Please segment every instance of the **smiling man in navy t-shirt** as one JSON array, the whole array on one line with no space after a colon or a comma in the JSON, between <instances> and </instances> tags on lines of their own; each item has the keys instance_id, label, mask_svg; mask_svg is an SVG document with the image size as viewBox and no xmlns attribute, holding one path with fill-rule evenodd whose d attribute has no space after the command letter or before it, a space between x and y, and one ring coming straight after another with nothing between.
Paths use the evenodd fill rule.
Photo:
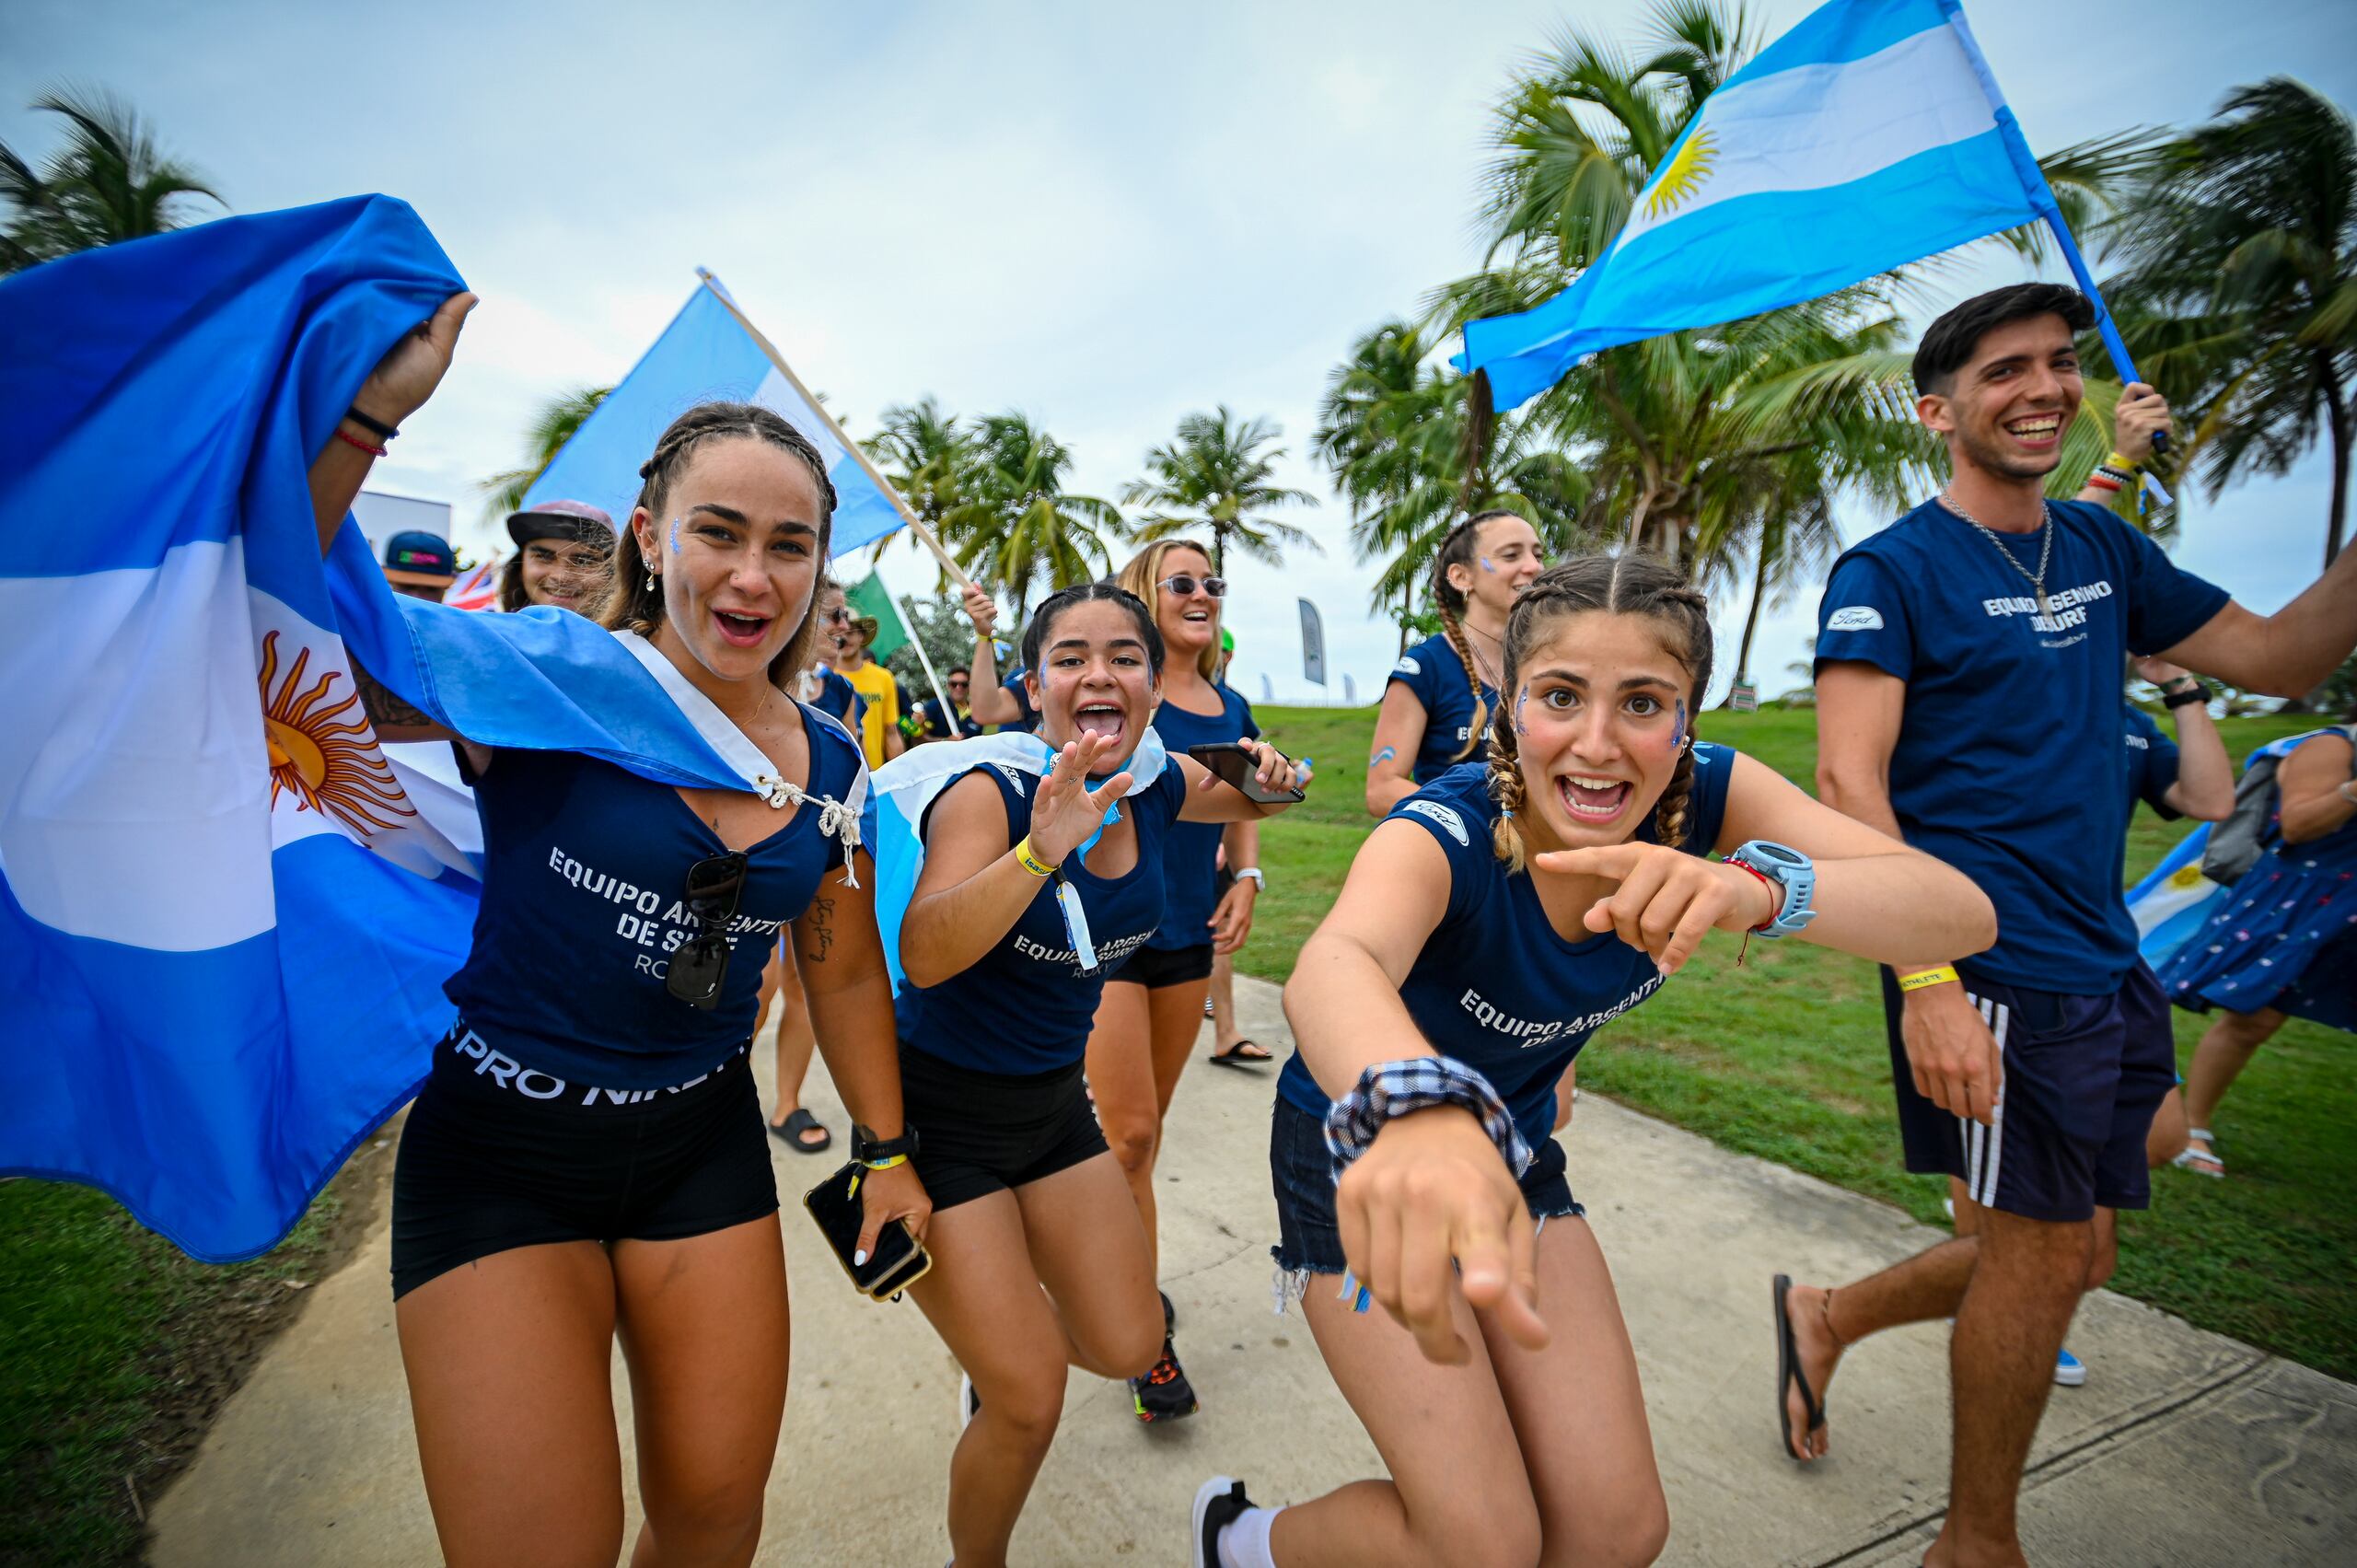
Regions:
<instances>
[{"instance_id":1,"label":"smiling man in navy t-shirt","mask_svg":"<svg viewBox=\"0 0 2357 1568\"><path fill-rule=\"evenodd\" d=\"M1966 1180L1980 1229L1839 1291L1794 1286L1778 1326L1789 1366L1782 1388L1796 1458L1826 1451L1820 1400L1840 1351L1862 1336L1900 1323L1955 1318L1951 1505L1932 1564L2020 1563L2014 1500L2061 1342L2090 1268L2094 1208L2146 1206L2144 1132L2174 1074L2148 1016L2166 1011L2138 955L2120 892L2126 812L2121 687L2125 656L2151 653L2246 688L2293 695L2319 682L2357 644L2357 550L2276 616L2262 619L2169 562L2154 543L2099 505L2043 498L2084 395L2074 338L2092 324L2091 306L2072 288L2030 283L1959 304L1929 328L1913 360L1920 419L1945 440L1954 476L1944 493L1851 549L1836 563L1821 604L1817 662L1820 795L1829 805L1952 864L1981 885L1999 912L1998 944L1961 964L1936 954L1885 975L1886 1005L1908 1167ZM2119 451L2089 478L2089 499L2130 484L2167 411L2152 389L2131 384L2119 402Z\"/></svg>"}]
</instances>

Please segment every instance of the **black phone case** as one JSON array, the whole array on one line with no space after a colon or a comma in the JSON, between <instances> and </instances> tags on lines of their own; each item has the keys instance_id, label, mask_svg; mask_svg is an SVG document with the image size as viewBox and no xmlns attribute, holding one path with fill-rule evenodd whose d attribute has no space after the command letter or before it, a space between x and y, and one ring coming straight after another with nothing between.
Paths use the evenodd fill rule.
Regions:
<instances>
[{"instance_id":1,"label":"black phone case","mask_svg":"<svg viewBox=\"0 0 2357 1568\"><path fill-rule=\"evenodd\" d=\"M846 1163L805 1195L805 1205L855 1288L878 1300L903 1288L930 1269L931 1259L902 1221L888 1225L879 1233L875 1252L864 1264L854 1265L852 1260L864 1218L863 1207L852 1189L853 1179L863 1167L856 1161Z\"/></svg>"},{"instance_id":2,"label":"black phone case","mask_svg":"<svg viewBox=\"0 0 2357 1568\"><path fill-rule=\"evenodd\" d=\"M1188 754L1250 800L1260 804L1288 804L1303 802L1306 796L1300 790L1272 793L1262 788L1254 775L1254 767L1249 752L1234 743L1213 743L1190 747Z\"/></svg>"}]
</instances>

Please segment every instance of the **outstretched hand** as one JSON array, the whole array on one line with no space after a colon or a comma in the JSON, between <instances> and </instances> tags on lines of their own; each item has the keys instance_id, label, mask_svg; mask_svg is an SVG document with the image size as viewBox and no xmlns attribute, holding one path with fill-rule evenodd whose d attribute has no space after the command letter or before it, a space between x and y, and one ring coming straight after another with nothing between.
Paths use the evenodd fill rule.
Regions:
<instances>
[{"instance_id":1,"label":"outstretched hand","mask_svg":"<svg viewBox=\"0 0 2357 1568\"><path fill-rule=\"evenodd\" d=\"M1531 1350L1544 1348L1550 1332L1537 1311L1536 1227L1517 1182L1480 1122L1461 1108L1439 1107L1394 1117L1343 1174L1335 1193L1338 1229L1351 1272L1393 1318L1414 1334L1424 1358L1437 1365L1464 1365L1471 1353L1457 1324L1457 1298L1477 1311L1490 1311L1513 1342Z\"/></svg>"},{"instance_id":2,"label":"outstretched hand","mask_svg":"<svg viewBox=\"0 0 2357 1568\"><path fill-rule=\"evenodd\" d=\"M1058 865L1094 834L1131 785L1132 774L1126 771L1118 772L1093 790L1088 785L1089 772L1113 744L1108 738L1091 734L1066 744L1039 787L1031 816L1030 838L1035 852L1048 864Z\"/></svg>"},{"instance_id":3,"label":"outstretched hand","mask_svg":"<svg viewBox=\"0 0 2357 1568\"><path fill-rule=\"evenodd\" d=\"M353 407L382 423L397 426L428 401L449 367L465 319L479 301L472 293L462 291L445 299L432 316L399 339L377 364L354 400Z\"/></svg>"},{"instance_id":4,"label":"outstretched hand","mask_svg":"<svg viewBox=\"0 0 2357 1568\"><path fill-rule=\"evenodd\" d=\"M1551 874L1598 877L1621 884L1616 892L1597 900L1583 916L1587 930L1618 933L1622 941L1651 955L1665 977L1683 967L1708 931L1722 924L1736 930L1751 930L1774 918L1778 907L1763 881L1740 868L1656 844L1629 843L1550 852L1535 856L1534 865Z\"/></svg>"}]
</instances>

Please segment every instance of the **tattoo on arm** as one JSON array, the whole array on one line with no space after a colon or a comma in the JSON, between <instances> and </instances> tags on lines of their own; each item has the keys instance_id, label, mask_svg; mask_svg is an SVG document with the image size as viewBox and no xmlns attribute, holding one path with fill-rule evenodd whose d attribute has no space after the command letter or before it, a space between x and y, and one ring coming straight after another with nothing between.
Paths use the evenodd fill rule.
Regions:
<instances>
[{"instance_id":1,"label":"tattoo on arm","mask_svg":"<svg viewBox=\"0 0 2357 1568\"><path fill-rule=\"evenodd\" d=\"M385 687L357 661L353 661L351 668L364 710L369 719L377 726L437 726L439 721L407 702Z\"/></svg>"},{"instance_id":2,"label":"tattoo on arm","mask_svg":"<svg viewBox=\"0 0 2357 1568\"><path fill-rule=\"evenodd\" d=\"M1396 748L1387 745L1370 758L1368 767L1372 769L1385 761L1395 759L1397 755Z\"/></svg>"},{"instance_id":3,"label":"tattoo on arm","mask_svg":"<svg viewBox=\"0 0 2357 1568\"><path fill-rule=\"evenodd\" d=\"M831 922L835 900L823 896L814 898L804 922L805 934L803 957L810 962L823 963L835 941Z\"/></svg>"}]
</instances>

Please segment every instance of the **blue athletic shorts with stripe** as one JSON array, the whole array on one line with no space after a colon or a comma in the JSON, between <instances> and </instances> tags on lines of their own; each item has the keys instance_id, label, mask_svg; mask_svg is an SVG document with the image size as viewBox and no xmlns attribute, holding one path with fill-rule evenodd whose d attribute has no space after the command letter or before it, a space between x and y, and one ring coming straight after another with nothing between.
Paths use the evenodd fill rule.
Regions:
<instances>
[{"instance_id":1,"label":"blue athletic shorts with stripe","mask_svg":"<svg viewBox=\"0 0 2357 1568\"><path fill-rule=\"evenodd\" d=\"M2086 1221L2096 1206L2141 1210L2150 1203L2145 1139L2156 1110L2177 1081L2168 1005L2150 971L2140 963L2113 993L2084 995L2036 990L1977 976L1957 965L1968 995L2001 1045L2004 1071L1998 1111L1989 1126L1945 1111L1915 1090L1901 1034L1902 1000L1891 970L1882 970L1887 1027L1907 1167L1910 1172L1949 1175L1966 1182L1972 1202L2024 1217L2052 1222Z\"/></svg>"}]
</instances>

